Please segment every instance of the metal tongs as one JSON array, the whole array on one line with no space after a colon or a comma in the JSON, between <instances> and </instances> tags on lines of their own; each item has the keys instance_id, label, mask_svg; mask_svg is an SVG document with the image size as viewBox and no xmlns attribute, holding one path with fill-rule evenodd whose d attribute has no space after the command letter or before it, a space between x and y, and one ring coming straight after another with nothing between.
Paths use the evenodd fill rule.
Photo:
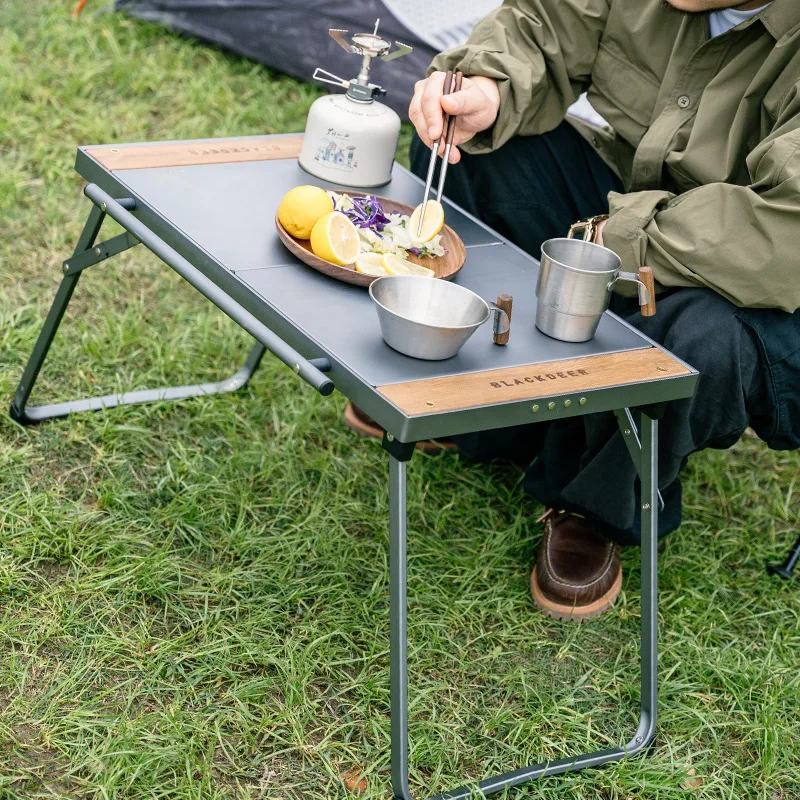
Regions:
<instances>
[{"instance_id":1,"label":"metal tongs","mask_svg":"<svg viewBox=\"0 0 800 800\"><path fill-rule=\"evenodd\" d=\"M419 218L417 236L421 235L427 205L431 188L436 159L442 138L446 141L442 164L440 170L436 199L440 203L444 184L449 156L451 150L456 122L456 116L444 114L442 134L432 145L432 149L427 175L421 212ZM443 91L443 96L457 92L462 88L463 73L448 71L445 76Z\"/></svg>"}]
</instances>

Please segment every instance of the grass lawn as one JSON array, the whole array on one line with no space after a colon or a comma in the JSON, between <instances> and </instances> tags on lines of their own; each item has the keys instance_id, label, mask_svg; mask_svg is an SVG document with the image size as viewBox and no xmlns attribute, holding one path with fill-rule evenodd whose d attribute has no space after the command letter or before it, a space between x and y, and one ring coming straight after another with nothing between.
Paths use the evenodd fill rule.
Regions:
<instances>
[{"instance_id":1,"label":"grass lawn","mask_svg":"<svg viewBox=\"0 0 800 800\"><path fill-rule=\"evenodd\" d=\"M386 457L377 444L355 438L340 423L344 397L321 398L269 357L249 387L238 394L89 414L25 429L0 416L0 798L352 798L341 777L353 766L364 771L367 799L388 797L388 598ZM638 551L624 552L624 590L615 611L577 628L539 616L528 596L528 576L540 534L534 521L540 509L522 494L518 470L471 466L455 456L413 458L409 473L409 571L413 789L420 796L521 764L629 739L637 710ZM652 757L542 782L506 794L516 798L800 798L800 637L798 589L765 575L764 560L782 558L800 518L795 486L800 455L773 452L747 437L733 451L702 453L686 469L685 524L661 546L661 721ZM73 0L3 0L0 4L0 399L6 409L89 207L72 167L77 144L302 131L305 113L319 90L153 27L110 14L68 19ZM140 246L84 274L32 401L217 379L233 372L249 348L247 337Z\"/></svg>"}]
</instances>

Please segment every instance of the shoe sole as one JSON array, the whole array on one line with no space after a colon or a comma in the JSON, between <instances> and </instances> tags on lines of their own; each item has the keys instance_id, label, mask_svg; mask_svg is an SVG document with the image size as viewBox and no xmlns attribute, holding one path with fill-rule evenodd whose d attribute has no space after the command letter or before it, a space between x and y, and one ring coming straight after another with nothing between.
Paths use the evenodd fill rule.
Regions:
<instances>
[{"instance_id":1,"label":"shoe sole","mask_svg":"<svg viewBox=\"0 0 800 800\"><path fill-rule=\"evenodd\" d=\"M557 620L579 622L585 619L597 618L610 609L616 600L621 590L622 580L622 570L620 569L615 581L606 593L588 605L573 605L561 604L546 597L539 586L535 566L531 573L531 595L537 607L547 616Z\"/></svg>"},{"instance_id":2,"label":"shoe sole","mask_svg":"<svg viewBox=\"0 0 800 800\"><path fill-rule=\"evenodd\" d=\"M382 440L385 431L377 425L372 425L366 422L357 415L353 407L353 403L348 403L344 412L343 419L346 426L360 436ZM434 440L429 440L416 443L417 449L428 454L435 454L447 450L455 450L455 444L450 442L438 442Z\"/></svg>"}]
</instances>

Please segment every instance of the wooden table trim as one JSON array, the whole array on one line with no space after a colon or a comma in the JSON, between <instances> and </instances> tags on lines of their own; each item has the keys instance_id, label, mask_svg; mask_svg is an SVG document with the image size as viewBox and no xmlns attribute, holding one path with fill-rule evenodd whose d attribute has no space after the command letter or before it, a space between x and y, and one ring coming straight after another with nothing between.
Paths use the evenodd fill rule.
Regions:
<instances>
[{"instance_id":1,"label":"wooden table trim","mask_svg":"<svg viewBox=\"0 0 800 800\"><path fill-rule=\"evenodd\" d=\"M186 166L221 163L276 160L294 158L299 155L303 139L302 135L282 137L278 139L270 137L227 142L199 141L160 143L115 147L103 147L87 148L86 153L110 172L118 170Z\"/></svg>"},{"instance_id":2,"label":"wooden table trim","mask_svg":"<svg viewBox=\"0 0 800 800\"><path fill-rule=\"evenodd\" d=\"M503 403L582 392L688 375L692 372L668 353L655 347L577 358L564 361L551 362L380 386L377 391L408 416L447 412Z\"/></svg>"}]
</instances>

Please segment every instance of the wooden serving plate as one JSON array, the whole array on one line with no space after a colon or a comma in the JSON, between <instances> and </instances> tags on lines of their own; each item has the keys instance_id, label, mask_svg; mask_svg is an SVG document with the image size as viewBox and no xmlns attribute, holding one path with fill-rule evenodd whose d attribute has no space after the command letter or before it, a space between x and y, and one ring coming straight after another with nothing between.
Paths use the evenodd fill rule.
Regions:
<instances>
[{"instance_id":1,"label":"wooden serving plate","mask_svg":"<svg viewBox=\"0 0 800 800\"><path fill-rule=\"evenodd\" d=\"M310 241L295 238L285 230L278 220L276 212L275 222L279 238L290 251L307 265L328 276L344 282L363 287L367 287L378 277L356 272L354 266L340 266L316 256L311 250ZM441 232L442 237L441 242L446 251L442 257L419 257L409 254L408 260L433 270L436 278L451 280L462 267L466 258L466 251L463 242L453 229L445 224ZM377 196L386 212L396 212L410 216L414 209L410 205L383 197ZM373 196L360 192L346 192L350 197L365 196Z\"/></svg>"}]
</instances>

